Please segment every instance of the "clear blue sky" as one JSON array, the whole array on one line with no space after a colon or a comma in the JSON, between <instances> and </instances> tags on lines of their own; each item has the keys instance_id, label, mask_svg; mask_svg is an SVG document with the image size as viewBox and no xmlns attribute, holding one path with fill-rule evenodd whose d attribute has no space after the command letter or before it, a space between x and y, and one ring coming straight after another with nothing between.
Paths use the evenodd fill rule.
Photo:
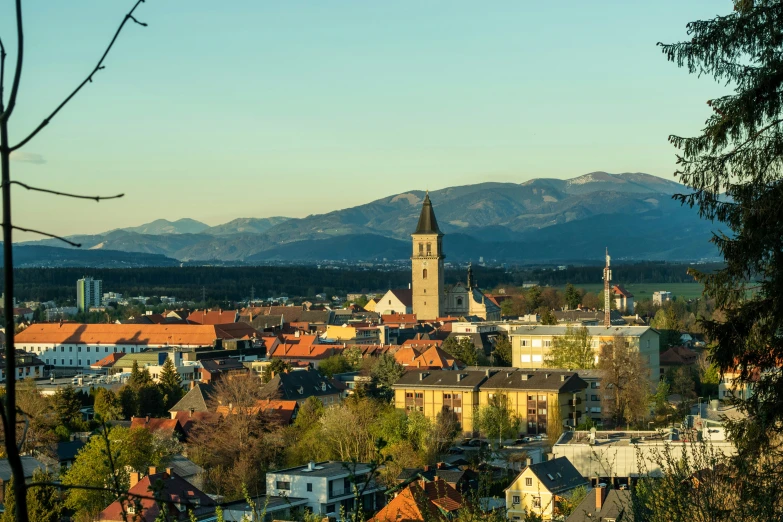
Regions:
<instances>
[{"instance_id":1,"label":"clear blue sky","mask_svg":"<svg viewBox=\"0 0 783 522\"><path fill-rule=\"evenodd\" d=\"M694 134L708 116L707 99L727 92L708 77L700 80L667 62L654 43L684 39L686 22L730 12L732 1L582 2L415 0L374 1L148 0L136 13L150 27L128 26L109 58L106 68L25 151L13 167L13 176L32 184L96 194L127 193L125 200L98 204L16 192L16 222L62 234L92 233L162 218L192 217L214 225L237 217L300 216L356 205L402 191L490 181L520 182L537 177L568 178L599 169L610 172L640 171L671 178L674 168L674 149L666 142L669 133ZM133 0L25 1L27 48L22 90L10 131L17 138L33 127L91 68ZM11 1L0 3L0 33L10 53L14 53Z\"/></svg>"}]
</instances>

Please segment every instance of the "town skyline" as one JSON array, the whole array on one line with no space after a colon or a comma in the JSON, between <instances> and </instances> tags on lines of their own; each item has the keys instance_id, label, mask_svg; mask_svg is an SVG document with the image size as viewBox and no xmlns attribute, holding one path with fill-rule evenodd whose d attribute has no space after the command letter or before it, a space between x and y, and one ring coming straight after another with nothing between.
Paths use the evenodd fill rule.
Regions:
<instances>
[{"instance_id":1,"label":"town skyline","mask_svg":"<svg viewBox=\"0 0 783 522\"><path fill-rule=\"evenodd\" d=\"M62 234L70 227L88 234L138 224L140 212L173 220L191 216L195 207L204 210L199 219L212 225L239 217L304 216L415 188L434 189L483 181L518 182L537 177L562 178L598 170L613 172L641 171L672 179L674 151L665 139L670 133L695 134L709 110L702 103L726 90L671 67L655 45L658 40L679 40L687 20L714 15L715 7L701 1L674 11L669 2L646 7L575 6L565 12L546 6L497 5L492 11L451 3L448 11L429 5L310 7L266 7L241 2L218 12L196 9L184 15L170 5L147 3L139 14L150 26L133 28L117 46L106 67L79 100L60 115L62 123L49 129L16 156L15 168L21 179L50 181L84 193L109 194L125 192L124 199L84 210L80 203L50 199L45 214L35 210L41 203L22 191L17 194L20 223ZM39 122L43 108L57 100L96 59L107 33L121 14L114 7L93 2L80 6L29 6L26 17L31 43L16 127L20 133ZM211 204L216 196L231 199L231 206ZM68 220L50 220L51 212L67 215ZM272 191L283 197L261 198ZM632 21L644 17L643 28Z\"/></svg>"}]
</instances>

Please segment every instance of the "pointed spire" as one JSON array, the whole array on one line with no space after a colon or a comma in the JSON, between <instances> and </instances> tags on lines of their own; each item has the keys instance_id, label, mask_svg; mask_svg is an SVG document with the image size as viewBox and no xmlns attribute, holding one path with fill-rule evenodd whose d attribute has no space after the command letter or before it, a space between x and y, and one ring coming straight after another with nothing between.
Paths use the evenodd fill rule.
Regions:
<instances>
[{"instance_id":1,"label":"pointed spire","mask_svg":"<svg viewBox=\"0 0 783 522\"><path fill-rule=\"evenodd\" d=\"M414 234L427 234L440 233L438 226L429 196L428 191L427 191L424 199L420 216L417 227Z\"/></svg>"},{"instance_id":2,"label":"pointed spire","mask_svg":"<svg viewBox=\"0 0 783 522\"><path fill-rule=\"evenodd\" d=\"M470 291L475 285L473 278L472 266L472 262L469 262L469 264L467 274L467 287Z\"/></svg>"}]
</instances>

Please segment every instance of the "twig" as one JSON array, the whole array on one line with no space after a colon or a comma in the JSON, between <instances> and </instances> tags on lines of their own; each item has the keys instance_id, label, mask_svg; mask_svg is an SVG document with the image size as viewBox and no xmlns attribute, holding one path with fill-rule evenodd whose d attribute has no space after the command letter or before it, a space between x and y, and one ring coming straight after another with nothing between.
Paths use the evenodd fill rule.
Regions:
<instances>
[{"instance_id":1,"label":"twig","mask_svg":"<svg viewBox=\"0 0 783 522\"><path fill-rule=\"evenodd\" d=\"M29 135L16 145L9 148L12 152L22 147L40 132L43 128L47 126L52 119L87 83L91 83L94 75L99 71L105 68L103 63L128 20L130 20L141 26L147 26L147 24L139 21L133 16L135 10L144 0L138 0L133 7L124 17L108 46L95 67L86 78L75 89L68 97L55 108L53 112L40 123ZM15 99L15 92L12 93Z\"/></svg>"},{"instance_id":2,"label":"twig","mask_svg":"<svg viewBox=\"0 0 783 522\"><path fill-rule=\"evenodd\" d=\"M26 440L27 435L30 423L29 416L22 411L22 410L17 408L17 412L22 414L24 417L24 426L22 435L18 443L18 451L21 452L23 447Z\"/></svg>"},{"instance_id":3,"label":"twig","mask_svg":"<svg viewBox=\"0 0 783 522\"><path fill-rule=\"evenodd\" d=\"M124 197L124 194L120 194L112 196L90 196L67 193L31 186L19 181L14 180L9 182L10 185L16 184L28 190L42 192L52 194L59 196L70 197L72 198L93 200L97 202L104 200L116 199Z\"/></svg>"},{"instance_id":4,"label":"twig","mask_svg":"<svg viewBox=\"0 0 783 522\"><path fill-rule=\"evenodd\" d=\"M22 19L21 0L16 0L15 4L17 39L17 57L14 76L7 106L0 116L0 122L6 123L14 109L19 88L23 61L24 41L24 37Z\"/></svg>"},{"instance_id":5,"label":"twig","mask_svg":"<svg viewBox=\"0 0 783 522\"><path fill-rule=\"evenodd\" d=\"M4 46L1 37L0 39L0 113L4 112L3 111L4 103L4 78L5 60L6 54Z\"/></svg>"},{"instance_id":6,"label":"twig","mask_svg":"<svg viewBox=\"0 0 783 522\"><path fill-rule=\"evenodd\" d=\"M24 232L34 233L62 241L70 245L78 248L82 246L80 243L76 243L62 237L56 235L33 229L29 229L17 226L13 224L11 228ZM1 223L0 226L4 226Z\"/></svg>"}]
</instances>

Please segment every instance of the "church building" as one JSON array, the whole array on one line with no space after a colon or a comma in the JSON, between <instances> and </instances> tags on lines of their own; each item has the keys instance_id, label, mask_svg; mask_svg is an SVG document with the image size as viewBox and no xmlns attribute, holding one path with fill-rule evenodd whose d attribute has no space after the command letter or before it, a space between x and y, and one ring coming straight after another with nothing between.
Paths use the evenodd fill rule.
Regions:
<instances>
[{"instance_id":1,"label":"church building","mask_svg":"<svg viewBox=\"0 0 783 522\"><path fill-rule=\"evenodd\" d=\"M444 286L444 271L443 234L439 229L428 192L424 199L420 216L416 229L412 236L412 300L413 312L419 320L434 320L440 317L449 316L455 317L476 316L486 320L500 320L500 308L482 293L474 281L471 267L468 268L467 284L458 283L446 290Z\"/></svg>"}]
</instances>

